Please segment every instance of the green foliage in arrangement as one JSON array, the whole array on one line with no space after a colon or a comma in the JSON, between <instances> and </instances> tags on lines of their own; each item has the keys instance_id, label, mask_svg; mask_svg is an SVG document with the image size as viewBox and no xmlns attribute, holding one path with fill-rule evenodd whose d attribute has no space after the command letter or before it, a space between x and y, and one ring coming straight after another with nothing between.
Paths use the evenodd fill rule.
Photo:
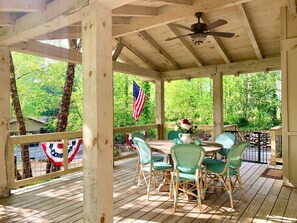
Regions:
<instances>
[{"instance_id":1,"label":"green foliage in arrangement","mask_svg":"<svg viewBox=\"0 0 297 223\"><path fill-rule=\"evenodd\" d=\"M231 75L224 76L224 116L225 124L237 124L244 129L267 129L273 126L281 124L280 79L280 73L275 71L267 74L262 73L241 75L238 77ZM66 75L67 63L18 53L13 53L14 62L16 71L18 91L24 115L26 117L56 116L58 114ZM186 118L196 125L203 124L212 124L213 120L213 101L212 97L213 93L212 79L208 78L196 78L198 79L174 81L165 84L165 112L166 122L175 122ZM138 77L114 72L114 126L118 127L125 126L150 124L155 123L155 85L149 82L142 82ZM82 68L78 64L76 71L68 123L68 131L82 129ZM132 117L132 84L133 80L137 82L142 89L146 92L147 97L145 106L137 124ZM48 125L48 129L55 130L55 118L49 120ZM13 117L13 110L11 114Z\"/></svg>"}]
</instances>

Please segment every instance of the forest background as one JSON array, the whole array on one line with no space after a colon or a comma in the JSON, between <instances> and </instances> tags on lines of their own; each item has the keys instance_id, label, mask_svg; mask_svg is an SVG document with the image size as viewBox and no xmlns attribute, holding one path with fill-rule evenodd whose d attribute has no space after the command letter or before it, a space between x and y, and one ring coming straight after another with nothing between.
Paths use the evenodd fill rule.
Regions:
<instances>
[{"instance_id":1,"label":"forest background","mask_svg":"<svg viewBox=\"0 0 297 223\"><path fill-rule=\"evenodd\" d=\"M237 124L241 129L260 130L264 130L281 124L281 76L279 71L272 71L267 73L243 74L238 76L230 75L225 75L223 80L224 88L224 124ZM48 129L53 131L55 128L56 116L59 112L61 99L67 66L67 63L19 53L13 53L13 57L20 101L23 112L25 118L33 117L38 119L42 116L47 116L52 117L46 124ZM212 78L196 78L196 79L165 82L165 117L166 123L175 122L180 119L187 118L197 125L208 124L213 124L213 119ZM155 85L149 82L142 82L139 77L115 72L114 75L114 127L150 124L155 123ZM78 130L82 130L82 68L78 65L76 70L68 122L67 131ZM134 79L146 93L147 99L141 117L137 123L133 120L132 113L132 83ZM11 109L11 118L14 119L14 111Z\"/></svg>"}]
</instances>

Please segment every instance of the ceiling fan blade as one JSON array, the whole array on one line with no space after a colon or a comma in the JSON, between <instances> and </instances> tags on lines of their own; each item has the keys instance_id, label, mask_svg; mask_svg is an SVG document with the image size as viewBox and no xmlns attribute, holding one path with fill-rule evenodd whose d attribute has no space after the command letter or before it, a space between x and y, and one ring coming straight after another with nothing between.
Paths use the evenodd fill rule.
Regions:
<instances>
[{"instance_id":1,"label":"ceiling fan blade","mask_svg":"<svg viewBox=\"0 0 297 223\"><path fill-rule=\"evenodd\" d=\"M208 30L210 30L220 26L224 25L228 23L226 20L220 19L212 23L207 25L205 29Z\"/></svg>"},{"instance_id":2,"label":"ceiling fan blade","mask_svg":"<svg viewBox=\"0 0 297 223\"><path fill-rule=\"evenodd\" d=\"M178 24L171 24L173 25L180 28L190 31L192 31L191 28Z\"/></svg>"},{"instance_id":3,"label":"ceiling fan blade","mask_svg":"<svg viewBox=\"0 0 297 223\"><path fill-rule=\"evenodd\" d=\"M189 33L191 34L187 34L175 37L171 38L168 38L164 40L167 41L173 40L179 38L193 35L193 33Z\"/></svg>"},{"instance_id":4,"label":"ceiling fan blade","mask_svg":"<svg viewBox=\"0 0 297 223\"><path fill-rule=\"evenodd\" d=\"M211 35L215 36L224 37L230 38L234 36L235 34L236 33L222 32L206 32L207 35Z\"/></svg>"}]
</instances>

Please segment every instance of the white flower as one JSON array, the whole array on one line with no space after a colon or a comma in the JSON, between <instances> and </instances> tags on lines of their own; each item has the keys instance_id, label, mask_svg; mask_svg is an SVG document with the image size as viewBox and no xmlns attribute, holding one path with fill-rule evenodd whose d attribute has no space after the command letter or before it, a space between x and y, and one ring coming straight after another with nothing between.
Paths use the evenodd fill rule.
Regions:
<instances>
[{"instance_id":1,"label":"white flower","mask_svg":"<svg viewBox=\"0 0 297 223\"><path fill-rule=\"evenodd\" d=\"M192 126L187 124L183 124L182 122L181 127L186 130L190 130Z\"/></svg>"}]
</instances>

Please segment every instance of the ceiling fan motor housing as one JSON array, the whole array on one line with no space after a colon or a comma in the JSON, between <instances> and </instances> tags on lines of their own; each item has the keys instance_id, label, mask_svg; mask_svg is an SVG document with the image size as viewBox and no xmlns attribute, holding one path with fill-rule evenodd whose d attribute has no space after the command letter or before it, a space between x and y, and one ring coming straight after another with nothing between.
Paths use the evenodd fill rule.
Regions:
<instances>
[{"instance_id":1,"label":"ceiling fan motor housing","mask_svg":"<svg viewBox=\"0 0 297 223\"><path fill-rule=\"evenodd\" d=\"M192 25L191 26L191 31L195 33L204 33L202 32L206 31L206 26L208 26L204 23L196 23Z\"/></svg>"}]
</instances>

